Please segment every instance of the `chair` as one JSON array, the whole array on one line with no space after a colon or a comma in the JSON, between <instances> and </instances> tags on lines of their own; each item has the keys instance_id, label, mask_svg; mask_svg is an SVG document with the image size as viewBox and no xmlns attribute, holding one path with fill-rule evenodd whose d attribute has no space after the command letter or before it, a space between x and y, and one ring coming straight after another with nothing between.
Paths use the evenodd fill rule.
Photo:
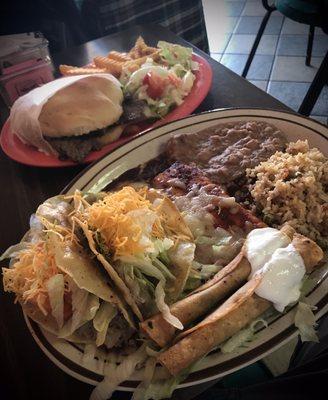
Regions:
<instances>
[{"instance_id":1,"label":"chair","mask_svg":"<svg viewBox=\"0 0 328 400\"><path fill-rule=\"evenodd\" d=\"M133 0L74 0L80 7L85 26L87 26L91 38L99 37L120 31L128 28L134 25L155 23L156 24L161 24L207 53L209 53L209 49L204 16L202 4L202 0L190 0L186 1L178 0L173 0L169 1L163 0Z\"/></svg>"},{"instance_id":2,"label":"chair","mask_svg":"<svg viewBox=\"0 0 328 400\"><path fill-rule=\"evenodd\" d=\"M311 62L312 49L315 30L315 27L321 27L324 32L328 34L328 0L275 0L273 4L269 4L268 0L262 0L262 6L266 9L266 13L263 19L257 34L253 45L242 74L244 78L246 77L257 49L262 36L268 21L272 13L277 10L287 17L298 22L309 25L309 32L305 64L309 66ZM323 87L328 81L328 51L315 77L298 111L299 113L309 116L320 94Z\"/></svg>"},{"instance_id":3,"label":"chair","mask_svg":"<svg viewBox=\"0 0 328 400\"><path fill-rule=\"evenodd\" d=\"M35 32L40 31L49 40L49 47L51 52L57 52L62 50L67 47L81 44L87 40L84 33L85 29L82 23L79 10L73 0L0 0L0 35L7 35L30 32Z\"/></svg>"}]
</instances>

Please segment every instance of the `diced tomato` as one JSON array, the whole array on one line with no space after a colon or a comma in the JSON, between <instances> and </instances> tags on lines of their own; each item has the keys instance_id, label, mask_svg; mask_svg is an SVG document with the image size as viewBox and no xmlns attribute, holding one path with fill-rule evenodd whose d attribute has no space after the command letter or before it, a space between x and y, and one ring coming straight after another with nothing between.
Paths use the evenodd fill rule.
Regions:
<instances>
[{"instance_id":1,"label":"diced tomato","mask_svg":"<svg viewBox=\"0 0 328 400\"><path fill-rule=\"evenodd\" d=\"M145 76L143 80L143 84L148 86L147 89L147 93L152 99L156 99L160 98L163 93L165 86L166 82L167 82L165 78L160 77L159 75L155 74L151 71L149 71Z\"/></svg>"}]
</instances>

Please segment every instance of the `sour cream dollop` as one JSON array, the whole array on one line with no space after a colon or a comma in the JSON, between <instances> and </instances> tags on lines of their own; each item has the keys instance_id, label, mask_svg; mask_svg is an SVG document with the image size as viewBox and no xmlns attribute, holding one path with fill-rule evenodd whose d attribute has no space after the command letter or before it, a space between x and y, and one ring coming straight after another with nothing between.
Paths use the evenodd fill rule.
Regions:
<instances>
[{"instance_id":1,"label":"sour cream dollop","mask_svg":"<svg viewBox=\"0 0 328 400\"><path fill-rule=\"evenodd\" d=\"M273 228L262 228L251 231L248 235L245 244L246 256L250 263L252 270L249 279L256 273L261 274L262 278L260 283L254 292L259 296L272 302L274 306L278 311L282 312L287 305L299 299L301 283L306 271L303 259L292 244L289 238L278 230Z\"/></svg>"},{"instance_id":2,"label":"sour cream dollop","mask_svg":"<svg viewBox=\"0 0 328 400\"><path fill-rule=\"evenodd\" d=\"M250 232L247 237L245 244L246 252L246 256L251 265L252 269L251 277L267 263L271 258L273 254L277 249L285 247L291 242L287 235L283 234L278 230L273 228L267 227L268 228L255 229Z\"/></svg>"}]
</instances>

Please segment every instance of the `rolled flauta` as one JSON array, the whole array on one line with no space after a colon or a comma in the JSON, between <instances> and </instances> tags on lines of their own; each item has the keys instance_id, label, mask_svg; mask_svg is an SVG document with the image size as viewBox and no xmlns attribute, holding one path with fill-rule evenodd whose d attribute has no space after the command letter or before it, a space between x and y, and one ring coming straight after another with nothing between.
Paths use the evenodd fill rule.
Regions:
<instances>
[{"instance_id":1,"label":"rolled flauta","mask_svg":"<svg viewBox=\"0 0 328 400\"><path fill-rule=\"evenodd\" d=\"M192 294L172 305L170 308L171 313L179 319L181 323L185 326L196 320L207 312L225 298L231 294L247 281L247 279L251 272L251 267L249 262L245 256L242 250L229 264L220 271L209 281L195 290ZM158 314L148 319L140 324L140 329L161 347L167 345L174 337L177 329L171 325L163 318L162 314ZM286 224L280 231L285 234L292 240L295 230Z\"/></svg>"},{"instance_id":2,"label":"rolled flauta","mask_svg":"<svg viewBox=\"0 0 328 400\"><path fill-rule=\"evenodd\" d=\"M239 331L269 308L272 303L255 295L254 292L261 280L252 279L236 292L212 314L189 331L183 332L183 338L174 345L160 355L158 359L161 364L165 366L172 375L177 375L183 370L192 364Z\"/></svg>"},{"instance_id":3,"label":"rolled flauta","mask_svg":"<svg viewBox=\"0 0 328 400\"><path fill-rule=\"evenodd\" d=\"M177 339L179 341L167 350L159 355L158 359L161 364L165 366L172 375L177 375L183 370L188 367L246 326L259 316L272 305L272 303L258 296L254 293L261 280L261 275L257 274L227 300L215 311L201 322L192 328L182 333ZM293 239L292 243L302 257L305 265L306 270L309 274L323 257L323 253L320 247L316 245L313 241L301 235L296 234Z\"/></svg>"}]
</instances>

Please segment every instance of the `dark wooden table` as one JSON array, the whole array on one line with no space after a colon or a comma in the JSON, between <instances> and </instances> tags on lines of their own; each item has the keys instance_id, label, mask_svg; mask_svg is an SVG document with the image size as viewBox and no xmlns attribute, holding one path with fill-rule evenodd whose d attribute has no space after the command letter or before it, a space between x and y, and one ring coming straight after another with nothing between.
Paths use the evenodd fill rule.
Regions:
<instances>
[{"instance_id":1,"label":"dark wooden table","mask_svg":"<svg viewBox=\"0 0 328 400\"><path fill-rule=\"evenodd\" d=\"M70 377L52 364L35 343L26 326L19 306L13 304L13 296L4 293L1 286L0 295L0 363L2 372L0 376L0 397L7 400L12 399L32 400L88 399L92 388ZM0 199L0 248L1 252L11 245L17 243L28 228L29 218L40 202L60 192L84 166L64 168L38 168L21 165L9 159L1 150L0 159L1 194ZM195 52L207 59L213 70L213 84L208 96L195 112L200 112L217 108L240 107L255 107L288 110L284 105L194 47ZM82 66L90 62L95 55L106 54L110 50L124 51L130 49L138 36L142 35L147 43L154 46L159 39L186 45L190 45L163 27L149 25L134 27L121 33L101 38L67 50L60 54L53 55L53 59L56 66L61 63ZM1 110L1 123L6 119L6 111ZM193 396L185 394L181 398L185 399ZM196 395L196 390L192 389L192 394ZM117 394L117 398L123 397Z\"/></svg>"}]
</instances>

